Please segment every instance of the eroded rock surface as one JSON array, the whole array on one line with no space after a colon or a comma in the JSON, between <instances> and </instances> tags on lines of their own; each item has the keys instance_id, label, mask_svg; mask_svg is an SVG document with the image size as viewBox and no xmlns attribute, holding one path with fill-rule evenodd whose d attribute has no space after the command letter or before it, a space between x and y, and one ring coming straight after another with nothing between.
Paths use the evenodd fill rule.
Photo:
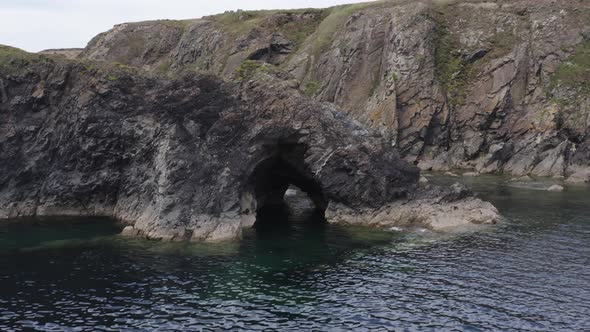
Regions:
<instances>
[{"instance_id":1,"label":"eroded rock surface","mask_svg":"<svg viewBox=\"0 0 590 332\"><path fill-rule=\"evenodd\" d=\"M358 211L354 211L344 206L330 206L326 212L327 218L331 223L338 223L348 225L368 225L386 228L402 226L415 226L426 227L435 231L442 231L453 230L465 226L497 224L499 217L499 212L492 204L475 197L469 190L462 185L456 183L449 189L434 188L430 187L412 192L409 196L395 201L375 209L362 209Z\"/></svg>"},{"instance_id":2,"label":"eroded rock surface","mask_svg":"<svg viewBox=\"0 0 590 332\"><path fill-rule=\"evenodd\" d=\"M277 78L262 72L235 85L213 76L191 72L174 79L151 75L120 64L108 65L99 62L67 60L29 54L5 47L0 47L0 218L51 215L91 215L112 216L132 224L123 231L127 235L171 240L222 241L239 237L243 227L252 226L259 208L282 197L291 183L305 191L332 222L340 222L334 215L365 215L379 212L400 199L411 202L418 185L419 173L417 168L400 159L397 152L375 132L365 129L331 104L315 102L299 93L297 82Z\"/></svg>"},{"instance_id":3,"label":"eroded rock surface","mask_svg":"<svg viewBox=\"0 0 590 332\"><path fill-rule=\"evenodd\" d=\"M376 129L398 148L403 157L424 169L445 170L456 168L472 170L482 173L503 172L515 175L566 176L590 168L590 140L587 135L590 116L590 3L586 1L555 0L461 1L384 1L335 7L323 10L235 12L188 21L160 21L124 24L96 37L81 54L81 58L121 62L154 71L171 72L186 67L197 68L232 77L245 59L253 59L266 61L289 73L302 82L300 89L317 100L332 102L366 126Z\"/></svg>"}]
</instances>

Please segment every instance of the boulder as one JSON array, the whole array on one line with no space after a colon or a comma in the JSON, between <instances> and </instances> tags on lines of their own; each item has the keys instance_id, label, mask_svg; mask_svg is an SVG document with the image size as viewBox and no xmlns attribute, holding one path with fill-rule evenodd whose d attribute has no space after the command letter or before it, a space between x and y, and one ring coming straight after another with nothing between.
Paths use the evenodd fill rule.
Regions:
<instances>
[{"instance_id":1,"label":"boulder","mask_svg":"<svg viewBox=\"0 0 590 332\"><path fill-rule=\"evenodd\" d=\"M553 185L547 189L547 191L554 192L560 192L564 191L565 188L563 186L557 185Z\"/></svg>"},{"instance_id":2,"label":"boulder","mask_svg":"<svg viewBox=\"0 0 590 332\"><path fill-rule=\"evenodd\" d=\"M590 170L586 169L582 170L580 170L576 172L571 175L565 180L567 183L576 184L589 183L590 181Z\"/></svg>"},{"instance_id":3,"label":"boulder","mask_svg":"<svg viewBox=\"0 0 590 332\"><path fill-rule=\"evenodd\" d=\"M122 231L120 234L121 236L126 237L135 237L139 235L141 233L132 226L126 226Z\"/></svg>"},{"instance_id":4,"label":"boulder","mask_svg":"<svg viewBox=\"0 0 590 332\"><path fill-rule=\"evenodd\" d=\"M445 176L454 177L458 177L460 176L452 172L448 171L444 173Z\"/></svg>"},{"instance_id":5,"label":"boulder","mask_svg":"<svg viewBox=\"0 0 590 332\"><path fill-rule=\"evenodd\" d=\"M470 191L460 184L455 184L448 188L437 188L433 190L415 192L408 198L399 200L383 206L376 210L351 211L345 207L337 206L330 206L326 212L329 222L348 225L371 225L385 228L415 226L425 227L434 231L447 231L475 225L494 225L501 219L498 210L491 204L480 199L473 197Z\"/></svg>"}]
</instances>

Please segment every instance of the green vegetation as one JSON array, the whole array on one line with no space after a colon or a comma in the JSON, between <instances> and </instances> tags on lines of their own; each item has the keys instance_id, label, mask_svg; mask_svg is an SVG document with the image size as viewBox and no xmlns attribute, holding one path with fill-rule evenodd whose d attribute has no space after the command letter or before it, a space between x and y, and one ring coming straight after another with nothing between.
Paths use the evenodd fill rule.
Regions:
<instances>
[{"instance_id":1,"label":"green vegetation","mask_svg":"<svg viewBox=\"0 0 590 332\"><path fill-rule=\"evenodd\" d=\"M172 20L166 19L164 20L158 20L157 22L161 23L170 27L179 28L183 34L186 30L189 24L195 21L196 20Z\"/></svg>"},{"instance_id":2,"label":"green vegetation","mask_svg":"<svg viewBox=\"0 0 590 332\"><path fill-rule=\"evenodd\" d=\"M166 60L162 62L157 66L156 71L157 72L161 74L164 74L169 72L172 65L172 63L170 60Z\"/></svg>"},{"instance_id":3,"label":"green vegetation","mask_svg":"<svg viewBox=\"0 0 590 332\"><path fill-rule=\"evenodd\" d=\"M136 27L148 24L155 24L153 23L164 25L168 27L174 28L178 28L181 32L185 32L190 23L192 23L198 20L196 19L176 20L168 19L161 19L159 20L151 20L131 23L127 23L131 26L135 26Z\"/></svg>"},{"instance_id":4,"label":"green vegetation","mask_svg":"<svg viewBox=\"0 0 590 332\"><path fill-rule=\"evenodd\" d=\"M122 63L117 62L113 62L107 66L103 66L98 68L97 72L107 80L113 82L123 77L135 76L135 75L139 74L139 69L134 67L129 66Z\"/></svg>"},{"instance_id":5,"label":"green vegetation","mask_svg":"<svg viewBox=\"0 0 590 332\"><path fill-rule=\"evenodd\" d=\"M25 74L33 69L35 66L48 64L58 66L70 66L77 69L78 74L90 77L101 78L108 81L113 82L125 77L131 77L142 74L138 68L133 67L117 62L107 64L100 62L88 60L71 60L59 57L55 57L26 52L16 48L0 45L0 72L4 74Z\"/></svg>"},{"instance_id":6,"label":"green vegetation","mask_svg":"<svg viewBox=\"0 0 590 332\"><path fill-rule=\"evenodd\" d=\"M275 29L298 46L302 44L308 36L314 33L323 20L328 15L328 10L306 9L298 10L281 11L275 10L247 11L234 11L216 15L211 17L220 27L231 34L235 38L248 32L253 29L264 25L266 18L276 14L296 14L313 11L318 14L303 20L292 21L282 24L279 21L277 26L270 22L271 28Z\"/></svg>"},{"instance_id":7,"label":"green vegetation","mask_svg":"<svg viewBox=\"0 0 590 332\"><path fill-rule=\"evenodd\" d=\"M52 61L49 57L41 55L26 52L20 49L8 46L0 45L0 71L7 73L12 74L23 68L26 68L30 62L35 61Z\"/></svg>"},{"instance_id":8,"label":"green vegetation","mask_svg":"<svg viewBox=\"0 0 590 332\"><path fill-rule=\"evenodd\" d=\"M301 45L307 38L315 32L321 23L328 15L328 10L322 10L318 11L318 15L306 20L289 22L278 27L278 31L282 33L287 39L294 41L297 46Z\"/></svg>"},{"instance_id":9,"label":"green vegetation","mask_svg":"<svg viewBox=\"0 0 590 332\"><path fill-rule=\"evenodd\" d=\"M317 56L326 50L330 45L333 39L334 34L341 28L349 17L356 12L366 9L381 6L389 6L397 4L397 1L374 1L376 2L359 3L357 4L343 5L330 8L330 13L319 25L316 30L316 34L314 35L313 48L313 54Z\"/></svg>"},{"instance_id":10,"label":"green vegetation","mask_svg":"<svg viewBox=\"0 0 590 332\"><path fill-rule=\"evenodd\" d=\"M246 60L241 63L239 67L235 71L235 80L242 81L251 77L260 72L267 72L270 70L269 65L264 63L252 60Z\"/></svg>"},{"instance_id":11,"label":"green vegetation","mask_svg":"<svg viewBox=\"0 0 590 332\"><path fill-rule=\"evenodd\" d=\"M306 83L304 90L304 94L310 97L314 96L319 92L321 85L322 84L318 81L313 80Z\"/></svg>"},{"instance_id":12,"label":"green vegetation","mask_svg":"<svg viewBox=\"0 0 590 332\"><path fill-rule=\"evenodd\" d=\"M398 81L398 77L396 73L394 72L393 72L389 75L388 80L391 82L396 82Z\"/></svg>"},{"instance_id":13,"label":"green vegetation","mask_svg":"<svg viewBox=\"0 0 590 332\"><path fill-rule=\"evenodd\" d=\"M506 55L511 52L514 47L520 40L518 37L511 32L505 31L496 34L487 40L491 48L490 53L486 54L485 59L492 59L501 57Z\"/></svg>"},{"instance_id":14,"label":"green vegetation","mask_svg":"<svg viewBox=\"0 0 590 332\"><path fill-rule=\"evenodd\" d=\"M585 42L578 46L573 54L558 66L550 82L550 90L561 86L576 90L576 91L585 95L590 95L590 42Z\"/></svg>"},{"instance_id":15,"label":"green vegetation","mask_svg":"<svg viewBox=\"0 0 590 332\"><path fill-rule=\"evenodd\" d=\"M377 92L381 84L381 80L380 77L377 76L373 81L371 85L371 87L369 91L369 97L373 97Z\"/></svg>"},{"instance_id":16,"label":"green vegetation","mask_svg":"<svg viewBox=\"0 0 590 332\"><path fill-rule=\"evenodd\" d=\"M586 42L577 46L573 54L559 65L552 76L546 89L546 93L549 100L559 111L565 121L566 126L580 130L585 130L585 126L590 116L590 108L583 100L590 97L590 42ZM539 116L541 120L545 119L545 114L541 113Z\"/></svg>"},{"instance_id":17,"label":"green vegetation","mask_svg":"<svg viewBox=\"0 0 590 332\"><path fill-rule=\"evenodd\" d=\"M232 11L210 17L221 27L235 37L248 31L259 25L262 19L271 13L273 11Z\"/></svg>"},{"instance_id":18,"label":"green vegetation","mask_svg":"<svg viewBox=\"0 0 590 332\"><path fill-rule=\"evenodd\" d=\"M16 56L14 55L23 56L29 54L30 54L23 50L13 47L2 45L0 45L0 57L4 58L8 56Z\"/></svg>"},{"instance_id":19,"label":"green vegetation","mask_svg":"<svg viewBox=\"0 0 590 332\"><path fill-rule=\"evenodd\" d=\"M435 73L437 78L447 93L449 102L453 106L458 106L463 104L465 99L467 82L471 71L471 65L460 56L456 51L460 48L459 41L448 30L443 18L439 18L438 27L435 38Z\"/></svg>"}]
</instances>

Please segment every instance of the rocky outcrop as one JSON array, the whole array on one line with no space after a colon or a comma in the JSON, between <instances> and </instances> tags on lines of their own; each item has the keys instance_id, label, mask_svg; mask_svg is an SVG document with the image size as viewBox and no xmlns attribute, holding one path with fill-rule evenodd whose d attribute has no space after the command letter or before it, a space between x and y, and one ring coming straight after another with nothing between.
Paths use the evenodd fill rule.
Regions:
<instances>
[{"instance_id":1,"label":"rocky outcrop","mask_svg":"<svg viewBox=\"0 0 590 332\"><path fill-rule=\"evenodd\" d=\"M80 48L68 48L66 49L49 49L38 52L39 54L56 56L63 57L67 59L77 59L82 52L84 50Z\"/></svg>"},{"instance_id":2,"label":"rocky outcrop","mask_svg":"<svg viewBox=\"0 0 590 332\"><path fill-rule=\"evenodd\" d=\"M214 76L188 72L176 78L152 75L119 63L110 65L101 62L73 61L30 54L0 46L0 218L52 215L89 215L112 216L131 224L123 233L170 240L220 241L239 237L243 227L252 226L260 209L279 200L291 184L304 190L330 222L341 222L341 215L356 216L380 213L384 207L401 199L413 201L419 178L418 169L400 159L397 152L375 132L365 129L338 110L333 104L314 102L297 91L298 83L285 77L278 79L264 64L243 76L240 84L226 82ZM455 200L459 203L469 198L461 196ZM477 200L483 209L485 203Z\"/></svg>"},{"instance_id":3,"label":"rocky outcrop","mask_svg":"<svg viewBox=\"0 0 590 332\"><path fill-rule=\"evenodd\" d=\"M438 188L428 187L411 193L407 198L400 199L376 209L367 209L359 211L353 211L343 206L327 211L327 218L330 222L348 225L367 225L385 228L404 226L404 227L413 226L425 227L434 231L441 231L456 230L463 227L468 227L476 225L488 225L495 224L498 220L498 211L492 204L473 197L473 193L459 183L455 183L450 190L442 190Z\"/></svg>"},{"instance_id":4,"label":"rocky outcrop","mask_svg":"<svg viewBox=\"0 0 590 332\"><path fill-rule=\"evenodd\" d=\"M172 72L188 67L232 77L243 61L250 59L267 61L301 81L300 89L317 100L334 103L366 126L376 129L398 148L403 157L424 169L447 170L454 168L473 170L481 173L504 172L516 175L565 176L589 169L590 161L588 130L590 65L590 3L583 1L554 0L461 1L384 1L335 7L323 10L235 12L189 21L162 21L125 24L96 37L81 54L81 58L121 62L155 71Z\"/></svg>"}]
</instances>

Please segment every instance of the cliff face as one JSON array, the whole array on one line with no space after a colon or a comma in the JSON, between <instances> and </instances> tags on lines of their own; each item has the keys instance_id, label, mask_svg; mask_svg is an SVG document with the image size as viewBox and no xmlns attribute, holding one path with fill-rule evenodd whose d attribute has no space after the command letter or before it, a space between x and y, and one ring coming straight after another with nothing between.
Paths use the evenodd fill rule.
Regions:
<instances>
[{"instance_id":1,"label":"cliff face","mask_svg":"<svg viewBox=\"0 0 590 332\"><path fill-rule=\"evenodd\" d=\"M152 77L126 66L55 59L30 55L5 47L0 47L0 218L42 215L100 215L113 216L134 224L135 230L151 238L170 239L216 240L238 237L242 228L254 223L257 209L281 197L291 183L306 191L322 211L333 210L336 204L355 210L378 207L406 195L416 187L418 170L404 162L376 136L347 119L332 106L310 101L299 94L288 81L278 81L265 74L237 86L208 75L188 75L173 79Z\"/></svg>"},{"instance_id":2,"label":"cliff face","mask_svg":"<svg viewBox=\"0 0 590 332\"><path fill-rule=\"evenodd\" d=\"M486 172L506 172L518 175L569 176L590 166L590 139L587 135L590 118L590 4L585 1L550 0L508 0L495 2L475 1L385 1L337 7L321 10L237 12L187 21L160 21L123 24L94 38L80 55L81 58L123 63L156 72L174 73L189 68L235 77L253 60L267 62L301 82L300 90L318 100L334 103L365 125L376 129L395 145L404 157L425 169L465 168Z\"/></svg>"},{"instance_id":3,"label":"cliff face","mask_svg":"<svg viewBox=\"0 0 590 332\"><path fill-rule=\"evenodd\" d=\"M436 229L462 224L495 222L499 217L493 206L472 197L462 187L446 190L418 187L418 169L402 160L397 152L376 132L365 129L331 104L315 102L298 92L298 83L268 65L258 64L240 72L240 83L226 82L215 76L189 71L175 78L152 74L124 65L30 54L0 45L0 219L28 216L73 215L112 216L131 224L124 233L171 240L216 241L238 238L243 228L252 226L262 208L280 203L290 184L306 192L320 212L331 222L387 225L418 222Z\"/></svg>"}]
</instances>

